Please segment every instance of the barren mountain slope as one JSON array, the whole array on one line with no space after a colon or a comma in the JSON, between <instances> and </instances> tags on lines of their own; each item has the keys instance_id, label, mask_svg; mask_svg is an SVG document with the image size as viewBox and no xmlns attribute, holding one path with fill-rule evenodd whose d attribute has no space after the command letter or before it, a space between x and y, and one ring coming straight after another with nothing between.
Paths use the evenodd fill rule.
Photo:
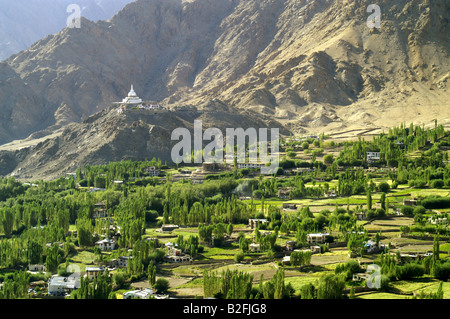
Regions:
<instances>
[{"instance_id":1,"label":"barren mountain slope","mask_svg":"<svg viewBox=\"0 0 450 319\"><path fill-rule=\"evenodd\" d=\"M444 1L415 0L411 1L395 0L379 1L382 15L380 29L370 29L366 23L370 13L365 12L371 1L341 0L298 1L290 0L198 0L192 1L170 0L141 0L130 4L110 21L94 23L83 19L81 29L66 29L54 36L49 36L7 62L34 91L45 98L47 109L54 110L55 123L62 124L80 120L104 108L125 95L131 82L144 99L157 100L169 107L188 104L196 104L216 98L239 108L251 108L272 116L295 130L320 130L326 128L346 126L349 112L355 117L351 123L386 125L385 117L394 117L396 122L403 120L428 121L437 116L448 119L449 33L448 16L449 4ZM419 112L424 107L429 108L430 112Z\"/></svg>"},{"instance_id":2,"label":"barren mountain slope","mask_svg":"<svg viewBox=\"0 0 450 319\"><path fill-rule=\"evenodd\" d=\"M58 33L66 26L68 18L75 12L70 5L78 5L83 16L93 21L109 19L128 3L134 0L0 0L0 61L8 58L12 55L26 49L35 42L48 35Z\"/></svg>"},{"instance_id":3,"label":"barren mountain slope","mask_svg":"<svg viewBox=\"0 0 450 319\"><path fill-rule=\"evenodd\" d=\"M227 128L242 127L246 129L250 127L279 127L281 135L290 133L267 117L257 116L251 111L240 111L216 101L201 105L199 110L193 109L189 111L182 110L178 111L130 109L119 115L116 106L112 106L88 118L81 123L68 124L59 135L40 142L33 146L27 147L17 151L0 151L0 175L12 174L18 178L48 179L55 178L61 174L71 172L84 165L95 165L104 164L110 161L133 160L141 160L157 158L172 164L171 152L173 147L180 140L171 140L173 130L181 127L190 129L192 142L194 138L194 120L201 120L204 131L211 127L219 128L225 136ZM210 141L205 141L205 146Z\"/></svg>"}]
</instances>

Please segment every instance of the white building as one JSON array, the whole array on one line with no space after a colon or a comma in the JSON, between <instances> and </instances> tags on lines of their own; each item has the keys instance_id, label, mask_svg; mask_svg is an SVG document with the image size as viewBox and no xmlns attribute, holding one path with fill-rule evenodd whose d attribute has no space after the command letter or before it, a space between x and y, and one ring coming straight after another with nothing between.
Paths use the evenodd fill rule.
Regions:
<instances>
[{"instance_id":1,"label":"white building","mask_svg":"<svg viewBox=\"0 0 450 319\"><path fill-rule=\"evenodd\" d=\"M102 250L114 250L115 246L115 242L113 240L109 239L105 239L98 241L94 244Z\"/></svg>"},{"instance_id":2,"label":"white building","mask_svg":"<svg viewBox=\"0 0 450 319\"><path fill-rule=\"evenodd\" d=\"M307 242L310 244L318 243L322 244L325 243L326 238L330 235L327 233L312 233L307 235Z\"/></svg>"},{"instance_id":3,"label":"white building","mask_svg":"<svg viewBox=\"0 0 450 319\"><path fill-rule=\"evenodd\" d=\"M134 90L133 85L131 85L131 89L127 97L122 100L122 104L138 104L143 102L137 95Z\"/></svg>"},{"instance_id":4,"label":"white building","mask_svg":"<svg viewBox=\"0 0 450 319\"><path fill-rule=\"evenodd\" d=\"M370 163L380 160L380 152L366 152L367 156L367 161Z\"/></svg>"},{"instance_id":5,"label":"white building","mask_svg":"<svg viewBox=\"0 0 450 319\"><path fill-rule=\"evenodd\" d=\"M144 299L150 299L148 298L156 293L156 290L150 289L151 288L146 288L144 289L130 291L123 293L123 299L131 299L135 298Z\"/></svg>"},{"instance_id":6,"label":"white building","mask_svg":"<svg viewBox=\"0 0 450 319\"><path fill-rule=\"evenodd\" d=\"M80 281L78 277L69 277L53 276L49 281L48 287L48 291L49 295L55 295L60 296L69 293L75 289L81 288L80 287Z\"/></svg>"},{"instance_id":7,"label":"white building","mask_svg":"<svg viewBox=\"0 0 450 319\"><path fill-rule=\"evenodd\" d=\"M250 251L253 252L260 252L260 244L255 243L251 243L249 246Z\"/></svg>"}]
</instances>

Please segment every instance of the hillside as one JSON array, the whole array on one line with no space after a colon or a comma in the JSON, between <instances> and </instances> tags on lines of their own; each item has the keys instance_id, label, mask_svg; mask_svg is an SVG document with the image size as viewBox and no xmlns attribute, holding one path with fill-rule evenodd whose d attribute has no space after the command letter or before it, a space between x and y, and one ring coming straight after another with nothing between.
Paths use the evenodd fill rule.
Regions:
<instances>
[{"instance_id":1,"label":"hillside","mask_svg":"<svg viewBox=\"0 0 450 319\"><path fill-rule=\"evenodd\" d=\"M173 147L179 140L171 141L172 130L183 126L190 130L193 138L193 126L195 120L202 120L204 130L211 127L219 128L225 134L227 127L242 127L246 129L250 127L279 127L282 135L289 132L269 118L258 116L252 111L243 112L217 102L201 105L199 109L181 110L145 110L132 108L119 115L117 105L111 106L79 123L73 123L68 125L57 134L34 145L30 144L26 147L16 151L0 151L0 175L11 174L17 178L50 179L55 178L64 173L69 173L85 165L100 165L111 161L134 160L141 160L158 158L165 162L172 164L171 153Z\"/></svg>"},{"instance_id":2,"label":"hillside","mask_svg":"<svg viewBox=\"0 0 450 319\"><path fill-rule=\"evenodd\" d=\"M69 5L75 4L80 6L82 16L92 21L103 20L109 19L132 0L57 0L2 0L0 3L0 61L7 59L12 55L26 49L47 35L56 34L66 27L67 19L73 11L67 12Z\"/></svg>"},{"instance_id":3,"label":"hillside","mask_svg":"<svg viewBox=\"0 0 450 319\"><path fill-rule=\"evenodd\" d=\"M380 29L369 29L366 24L370 1L348 0L295 1L291 0L206 0L180 1L139 0L128 5L109 21L92 22L83 18L81 29L65 29L53 36L46 37L28 49L10 58L0 70L0 77L17 82L15 86L0 84L0 106L4 123L0 132L0 144L24 138L32 132L36 138L62 130L66 124L82 121L123 98L132 82L141 98L156 101L170 109L187 105L197 106L217 100L223 109L232 108L238 113L251 111L254 119L264 123L266 118L293 133L350 131L355 129L388 128L402 121L427 124L438 118L441 124L449 124L450 114L448 84L450 74L448 13L450 4L440 1L418 0L411 1L395 0L379 1L382 17ZM28 121L25 113L32 110L44 116L45 122L37 118ZM240 126L248 120L244 113L235 123ZM20 130L13 129L16 122L22 123ZM17 108L25 112L11 113Z\"/></svg>"}]
</instances>

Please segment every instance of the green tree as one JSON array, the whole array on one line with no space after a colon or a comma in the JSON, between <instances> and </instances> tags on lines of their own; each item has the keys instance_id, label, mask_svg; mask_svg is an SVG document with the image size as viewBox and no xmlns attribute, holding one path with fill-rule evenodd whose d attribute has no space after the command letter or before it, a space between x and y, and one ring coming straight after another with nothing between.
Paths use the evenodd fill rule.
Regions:
<instances>
[{"instance_id":1,"label":"green tree","mask_svg":"<svg viewBox=\"0 0 450 319\"><path fill-rule=\"evenodd\" d=\"M322 276L319 280L317 287L317 299L343 299L343 293L345 286L345 282L341 276L331 274L327 274Z\"/></svg>"},{"instance_id":2,"label":"green tree","mask_svg":"<svg viewBox=\"0 0 450 319\"><path fill-rule=\"evenodd\" d=\"M10 237L12 233L14 225L14 214L13 209L7 207L0 210L0 220L3 231L6 237Z\"/></svg>"},{"instance_id":3,"label":"green tree","mask_svg":"<svg viewBox=\"0 0 450 319\"><path fill-rule=\"evenodd\" d=\"M300 295L301 299L314 299L315 297L315 288L313 284L311 283L304 285L300 288Z\"/></svg>"},{"instance_id":4,"label":"green tree","mask_svg":"<svg viewBox=\"0 0 450 319\"><path fill-rule=\"evenodd\" d=\"M47 249L46 260L46 270L52 273L56 273L58 269L58 267L61 262L61 256L59 253L59 247L57 244L53 244L50 248Z\"/></svg>"},{"instance_id":5,"label":"green tree","mask_svg":"<svg viewBox=\"0 0 450 319\"><path fill-rule=\"evenodd\" d=\"M372 208L372 196L371 191L369 188L367 191L367 197L366 195L367 203L367 210L371 210Z\"/></svg>"},{"instance_id":6,"label":"green tree","mask_svg":"<svg viewBox=\"0 0 450 319\"><path fill-rule=\"evenodd\" d=\"M163 278L159 278L155 283L154 288L155 288L157 293L161 294L165 294L169 289L170 288L169 281Z\"/></svg>"},{"instance_id":7,"label":"green tree","mask_svg":"<svg viewBox=\"0 0 450 319\"><path fill-rule=\"evenodd\" d=\"M27 259L29 264L37 264L42 262L42 257L43 249L42 245L38 242L32 239L28 241L27 246Z\"/></svg>"}]
</instances>

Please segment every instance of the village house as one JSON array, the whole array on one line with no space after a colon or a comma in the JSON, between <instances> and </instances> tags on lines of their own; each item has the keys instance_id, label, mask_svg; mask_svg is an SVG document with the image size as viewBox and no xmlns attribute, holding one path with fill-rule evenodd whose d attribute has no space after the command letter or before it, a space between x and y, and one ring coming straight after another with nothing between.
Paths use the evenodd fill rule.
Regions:
<instances>
[{"instance_id":1,"label":"village house","mask_svg":"<svg viewBox=\"0 0 450 319\"><path fill-rule=\"evenodd\" d=\"M324 197L332 198L337 197L336 191L334 189L332 190L327 191L329 192L324 193Z\"/></svg>"},{"instance_id":2,"label":"village house","mask_svg":"<svg viewBox=\"0 0 450 319\"><path fill-rule=\"evenodd\" d=\"M205 171L216 171L220 169L220 164L215 162L206 162L202 163L202 170Z\"/></svg>"},{"instance_id":3,"label":"village house","mask_svg":"<svg viewBox=\"0 0 450 319\"><path fill-rule=\"evenodd\" d=\"M68 294L74 290L80 288L80 281L78 277L67 277L57 276L55 275L49 280L48 285L48 293L49 295L58 296L63 296L67 294Z\"/></svg>"},{"instance_id":4,"label":"village house","mask_svg":"<svg viewBox=\"0 0 450 319\"><path fill-rule=\"evenodd\" d=\"M89 278L91 280L97 276L98 275L103 273L105 269L102 267L86 267L86 270L85 277Z\"/></svg>"},{"instance_id":5,"label":"village house","mask_svg":"<svg viewBox=\"0 0 450 319\"><path fill-rule=\"evenodd\" d=\"M370 276L370 274L366 272L362 273L354 273L352 279L352 281L359 282L367 280Z\"/></svg>"},{"instance_id":6,"label":"village house","mask_svg":"<svg viewBox=\"0 0 450 319\"><path fill-rule=\"evenodd\" d=\"M359 211L361 212L358 212L355 214L358 220L366 220L366 213L363 211Z\"/></svg>"},{"instance_id":7,"label":"village house","mask_svg":"<svg viewBox=\"0 0 450 319\"><path fill-rule=\"evenodd\" d=\"M94 205L93 218L95 219L100 218L102 218L106 217L106 203L104 202L99 202Z\"/></svg>"},{"instance_id":8,"label":"village house","mask_svg":"<svg viewBox=\"0 0 450 319\"><path fill-rule=\"evenodd\" d=\"M161 171L155 167L153 166L151 167L149 167L144 170L150 177L156 177L160 175Z\"/></svg>"},{"instance_id":9,"label":"village house","mask_svg":"<svg viewBox=\"0 0 450 319\"><path fill-rule=\"evenodd\" d=\"M164 247L167 248L165 249L169 251L175 247L179 246L176 243L168 242L164 244Z\"/></svg>"},{"instance_id":10,"label":"village house","mask_svg":"<svg viewBox=\"0 0 450 319\"><path fill-rule=\"evenodd\" d=\"M270 222L266 219L249 219L249 222L248 227L252 229L256 229L260 224L267 224Z\"/></svg>"},{"instance_id":11,"label":"village house","mask_svg":"<svg viewBox=\"0 0 450 319\"><path fill-rule=\"evenodd\" d=\"M296 245L296 241L286 241L286 243L285 244L281 246L283 252L284 251L293 251Z\"/></svg>"},{"instance_id":12,"label":"village house","mask_svg":"<svg viewBox=\"0 0 450 319\"><path fill-rule=\"evenodd\" d=\"M433 254L432 252L428 252L426 253L418 253L410 254L406 253L400 254L400 262L409 262L418 260L422 260L427 257L432 256Z\"/></svg>"},{"instance_id":13,"label":"village house","mask_svg":"<svg viewBox=\"0 0 450 319\"><path fill-rule=\"evenodd\" d=\"M176 263L191 262L192 260L191 256L188 255L183 253L181 249L175 248L174 245L166 245L167 251L168 249L168 253L164 258L164 260L170 263Z\"/></svg>"},{"instance_id":14,"label":"village house","mask_svg":"<svg viewBox=\"0 0 450 319\"><path fill-rule=\"evenodd\" d=\"M260 244L255 243L251 243L249 246L249 250L252 252L260 252Z\"/></svg>"},{"instance_id":15,"label":"village house","mask_svg":"<svg viewBox=\"0 0 450 319\"><path fill-rule=\"evenodd\" d=\"M118 259L118 267L121 268L126 268L128 264L128 261L134 257L132 256L119 256Z\"/></svg>"},{"instance_id":16,"label":"village house","mask_svg":"<svg viewBox=\"0 0 450 319\"><path fill-rule=\"evenodd\" d=\"M447 223L447 218L445 217L440 217L432 216L430 217L429 217L427 221L429 221L427 222L434 225L438 224Z\"/></svg>"},{"instance_id":17,"label":"village house","mask_svg":"<svg viewBox=\"0 0 450 319\"><path fill-rule=\"evenodd\" d=\"M283 209L286 210L297 210L297 204L287 203L283 203L282 206Z\"/></svg>"},{"instance_id":18,"label":"village house","mask_svg":"<svg viewBox=\"0 0 450 319\"><path fill-rule=\"evenodd\" d=\"M162 225L160 229L159 230L159 231L164 233L165 232L170 232L179 228L179 226L177 225L169 224L166 224Z\"/></svg>"},{"instance_id":19,"label":"village house","mask_svg":"<svg viewBox=\"0 0 450 319\"><path fill-rule=\"evenodd\" d=\"M310 233L312 234L307 234L307 240L308 244L323 244L329 236L329 234L327 233Z\"/></svg>"},{"instance_id":20,"label":"village house","mask_svg":"<svg viewBox=\"0 0 450 319\"><path fill-rule=\"evenodd\" d=\"M109 239L104 239L99 241L98 241L94 244L98 247L103 251L106 250L114 250L115 248L115 243L113 240Z\"/></svg>"},{"instance_id":21,"label":"village house","mask_svg":"<svg viewBox=\"0 0 450 319\"><path fill-rule=\"evenodd\" d=\"M29 264L28 266L28 270L31 272L46 272L46 266L43 264Z\"/></svg>"},{"instance_id":22,"label":"village house","mask_svg":"<svg viewBox=\"0 0 450 319\"><path fill-rule=\"evenodd\" d=\"M278 191L278 198L285 199L289 198L290 192L291 192L291 188L283 188Z\"/></svg>"},{"instance_id":23,"label":"village house","mask_svg":"<svg viewBox=\"0 0 450 319\"><path fill-rule=\"evenodd\" d=\"M156 290L148 288L143 288L145 289L133 290L135 291L130 291L123 293L123 299L149 299L151 295L152 296L156 294Z\"/></svg>"},{"instance_id":24,"label":"village house","mask_svg":"<svg viewBox=\"0 0 450 319\"><path fill-rule=\"evenodd\" d=\"M408 206L413 206L413 207L417 205L417 199L413 198L414 199L406 199L406 197L403 201L403 205Z\"/></svg>"},{"instance_id":25,"label":"village house","mask_svg":"<svg viewBox=\"0 0 450 319\"><path fill-rule=\"evenodd\" d=\"M367 157L367 161L368 163L372 163L380 160L380 152L366 152Z\"/></svg>"},{"instance_id":26,"label":"village house","mask_svg":"<svg viewBox=\"0 0 450 319\"><path fill-rule=\"evenodd\" d=\"M380 251L384 250L385 245L384 245L380 243L377 244L375 241L369 240L364 244L364 248L365 248L367 253L369 254L376 253Z\"/></svg>"},{"instance_id":27,"label":"village house","mask_svg":"<svg viewBox=\"0 0 450 319\"><path fill-rule=\"evenodd\" d=\"M170 263L178 263L191 262L191 257L188 255L180 255L182 256L176 255L168 255L164 257L165 261L169 262Z\"/></svg>"},{"instance_id":28,"label":"village house","mask_svg":"<svg viewBox=\"0 0 450 319\"><path fill-rule=\"evenodd\" d=\"M321 251L321 247L316 245L312 245L314 246L310 246L310 251L314 254L319 253L320 255Z\"/></svg>"}]
</instances>

